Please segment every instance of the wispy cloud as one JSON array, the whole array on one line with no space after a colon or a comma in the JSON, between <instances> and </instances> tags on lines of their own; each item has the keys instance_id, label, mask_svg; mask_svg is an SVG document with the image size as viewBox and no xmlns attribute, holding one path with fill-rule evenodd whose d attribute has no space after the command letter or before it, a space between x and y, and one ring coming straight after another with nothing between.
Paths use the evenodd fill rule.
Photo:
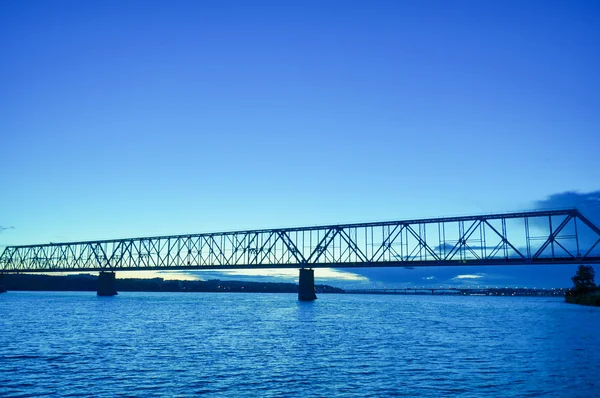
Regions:
<instances>
[{"instance_id":1,"label":"wispy cloud","mask_svg":"<svg viewBox=\"0 0 600 398\"><path fill-rule=\"evenodd\" d=\"M297 281L299 273L297 269L239 269L235 270L196 270L187 272L188 275L203 279L218 278L225 278L232 279L245 277L278 279L290 282ZM315 279L319 280L340 281L367 281L368 277L351 272L343 271L338 269L324 268L317 268L315 271ZM161 273L168 273L168 271L158 271Z\"/></svg>"},{"instance_id":2,"label":"wispy cloud","mask_svg":"<svg viewBox=\"0 0 600 398\"><path fill-rule=\"evenodd\" d=\"M434 251L438 252L438 251L442 250L446 253L450 252L451 250L455 248L455 244L444 243L442 244L434 247ZM482 246L474 244L467 244L468 247L472 250L476 251L480 251L484 249L490 251L491 251L496 247L492 246Z\"/></svg>"},{"instance_id":3,"label":"wispy cloud","mask_svg":"<svg viewBox=\"0 0 600 398\"><path fill-rule=\"evenodd\" d=\"M463 275L458 275L451 279L455 280L472 279L479 279L484 277L484 275L482 274L461 274Z\"/></svg>"},{"instance_id":4,"label":"wispy cloud","mask_svg":"<svg viewBox=\"0 0 600 398\"><path fill-rule=\"evenodd\" d=\"M218 271L218 272L228 276L264 276L288 279L298 279L298 269L259 269L255 270L249 269L240 269L238 270L228 270ZM334 269L326 268L315 269L315 277L324 279L341 280L364 280L368 279L363 276L352 273Z\"/></svg>"}]
</instances>

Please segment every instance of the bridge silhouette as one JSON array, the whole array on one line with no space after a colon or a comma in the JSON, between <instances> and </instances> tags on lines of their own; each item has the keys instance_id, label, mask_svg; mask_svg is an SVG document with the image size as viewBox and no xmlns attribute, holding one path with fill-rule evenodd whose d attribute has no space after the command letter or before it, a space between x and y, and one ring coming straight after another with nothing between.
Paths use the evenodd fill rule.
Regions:
<instances>
[{"instance_id":1,"label":"bridge silhouette","mask_svg":"<svg viewBox=\"0 0 600 398\"><path fill-rule=\"evenodd\" d=\"M401 267L446 266L594 264L600 263L600 229L576 209L520 212L455 217L270 229L90 241L16 246L7 246L0 256L0 291L2 291L2 273L57 272L99 272L98 295L113 295L117 293L114 287L115 271L150 270L196 270L290 268L299 268L299 300L312 300L316 298L314 290L314 268Z\"/></svg>"}]
</instances>

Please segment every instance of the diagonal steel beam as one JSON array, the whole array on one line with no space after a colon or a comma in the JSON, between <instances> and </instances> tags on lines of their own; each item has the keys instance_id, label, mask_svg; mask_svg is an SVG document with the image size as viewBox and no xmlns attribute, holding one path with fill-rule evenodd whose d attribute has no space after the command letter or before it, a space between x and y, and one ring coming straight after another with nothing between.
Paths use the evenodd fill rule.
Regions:
<instances>
[{"instance_id":1,"label":"diagonal steel beam","mask_svg":"<svg viewBox=\"0 0 600 398\"><path fill-rule=\"evenodd\" d=\"M477 226L481 225L481 220L475 220L463 234L458 238L457 242L444 258L444 260L452 259L456 253L460 250L460 248L466 245L466 241L469 239L476 229Z\"/></svg>"},{"instance_id":2,"label":"diagonal steel beam","mask_svg":"<svg viewBox=\"0 0 600 398\"><path fill-rule=\"evenodd\" d=\"M356 243L349 235L346 231L342 229L342 230L339 231L340 236L345 240L348 245L348 247L352 249L357 256L357 257L361 259L361 261L367 262L368 260L366 256L364 254L360 249Z\"/></svg>"},{"instance_id":3,"label":"diagonal steel beam","mask_svg":"<svg viewBox=\"0 0 600 398\"><path fill-rule=\"evenodd\" d=\"M311 263L316 261L327 248L328 246L337 234L339 230L332 228L327 230L324 236L311 253L307 261L308 264L312 264ZM313 258L316 254L316 256L313 260Z\"/></svg>"},{"instance_id":4,"label":"diagonal steel beam","mask_svg":"<svg viewBox=\"0 0 600 398\"><path fill-rule=\"evenodd\" d=\"M385 248L389 249L393 243L406 227L407 224L399 224L394 226L393 230L387 235L383 241L380 246L369 261L372 262L378 262L383 256L385 252ZM379 254L379 257L375 257Z\"/></svg>"},{"instance_id":5,"label":"diagonal steel beam","mask_svg":"<svg viewBox=\"0 0 600 398\"><path fill-rule=\"evenodd\" d=\"M297 247L288 234L282 231L279 231L278 233L281 239L288 249L293 255L296 260L299 264L305 264L307 261Z\"/></svg>"},{"instance_id":6,"label":"diagonal steel beam","mask_svg":"<svg viewBox=\"0 0 600 398\"><path fill-rule=\"evenodd\" d=\"M587 218L577 210L573 210L575 211L572 211L572 216L577 218L581 221L593 231L600 237L600 229Z\"/></svg>"},{"instance_id":7,"label":"diagonal steel beam","mask_svg":"<svg viewBox=\"0 0 600 398\"><path fill-rule=\"evenodd\" d=\"M590 255L596 246L600 244L600 239L598 239L590 248L582 258L585 259Z\"/></svg>"},{"instance_id":8,"label":"diagonal steel beam","mask_svg":"<svg viewBox=\"0 0 600 398\"><path fill-rule=\"evenodd\" d=\"M263 252L261 249L261 253L263 253L263 255L260 261L260 264L263 264L263 262L268 256L273 255L275 258L276 256L273 252L273 248L276 246L277 242L280 238L274 231L273 233L271 233L263 246L264 248L270 241L270 243L269 247Z\"/></svg>"},{"instance_id":9,"label":"diagonal steel beam","mask_svg":"<svg viewBox=\"0 0 600 398\"><path fill-rule=\"evenodd\" d=\"M572 258L574 258L576 257L572 255L569 250L568 250L557 240L556 240L553 242L557 245Z\"/></svg>"},{"instance_id":10,"label":"diagonal steel beam","mask_svg":"<svg viewBox=\"0 0 600 398\"><path fill-rule=\"evenodd\" d=\"M440 259L438 256L420 236L420 235L416 234L416 233L410 225L409 226L408 224L407 229L415 238L424 249L432 255L434 259L439 261Z\"/></svg>"},{"instance_id":11,"label":"diagonal steel beam","mask_svg":"<svg viewBox=\"0 0 600 398\"><path fill-rule=\"evenodd\" d=\"M510 243L510 241L495 228L487 221L489 220L484 220L485 223L501 238L503 243L509 245L522 259L526 259L526 258L515 246Z\"/></svg>"},{"instance_id":12,"label":"diagonal steel beam","mask_svg":"<svg viewBox=\"0 0 600 398\"><path fill-rule=\"evenodd\" d=\"M538 250L532 257L532 259L535 259L539 257L550 244L554 242L557 236L573 217L571 215L567 215L565 218L557 228L554 232L550 230L550 235L548 238ZM554 258L554 255L551 257Z\"/></svg>"}]
</instances>

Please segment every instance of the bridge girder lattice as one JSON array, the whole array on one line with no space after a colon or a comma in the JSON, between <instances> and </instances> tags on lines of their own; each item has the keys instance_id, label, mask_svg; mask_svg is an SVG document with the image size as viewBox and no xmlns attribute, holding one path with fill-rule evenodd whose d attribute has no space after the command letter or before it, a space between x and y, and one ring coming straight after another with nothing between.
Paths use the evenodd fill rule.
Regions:
<instances>
[{"instance_id":1,"label":"bridge girder lattice","mask_svg":"<svg viewBox=\"0 0 600 398\"><path fill-rule=\"evenodd\" d=\"M272 268L309 268L396 267L467 265L564 264L589 264L600 263L600 229L575 209L569 209L427 219L273 229L152 237L16 246L7 246L0 256L0 271L5 272L69 272L92 271Z\"/></svg>"}]
</instances>

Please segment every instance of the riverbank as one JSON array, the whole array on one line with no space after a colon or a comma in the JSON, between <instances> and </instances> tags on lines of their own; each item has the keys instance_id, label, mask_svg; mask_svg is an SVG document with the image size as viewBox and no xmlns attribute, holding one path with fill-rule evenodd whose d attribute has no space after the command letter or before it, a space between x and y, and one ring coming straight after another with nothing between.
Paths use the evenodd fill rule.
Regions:
<instances>
[{"instance_id":1,"label":"riverbank","mask_svg":"<svg viewBox=\"0 0 600 398\"><path fill-rule=\"evenodd\" d=\"M205 281L199 280L166 280L162 278L142 279L134 278L120 279L116 278L115 282L117 291L122 292L130 291L135 292L249 292L272 293L298 293L298 285L294 283L260 282L212 280ZM66 275L61 276L34 274L4 274L4 288L9 291L96 291L98 284L98 276L88 274ZM326 285L315 285L316 293L343 293L342 289Z\"/></svg>"},{"instance_id":2,"label":"riverbank","mask_svg":"<svg viewBox=\"0 0 600 398\"><path fill-rule=\"evenodd\" d=\"M577 294L573 292L568 292L565 296L565 301L568 303L584 305L593 306L600 306L600 288L597 288L594 290L583 292Z\"/></svg>"}]
</instances>

